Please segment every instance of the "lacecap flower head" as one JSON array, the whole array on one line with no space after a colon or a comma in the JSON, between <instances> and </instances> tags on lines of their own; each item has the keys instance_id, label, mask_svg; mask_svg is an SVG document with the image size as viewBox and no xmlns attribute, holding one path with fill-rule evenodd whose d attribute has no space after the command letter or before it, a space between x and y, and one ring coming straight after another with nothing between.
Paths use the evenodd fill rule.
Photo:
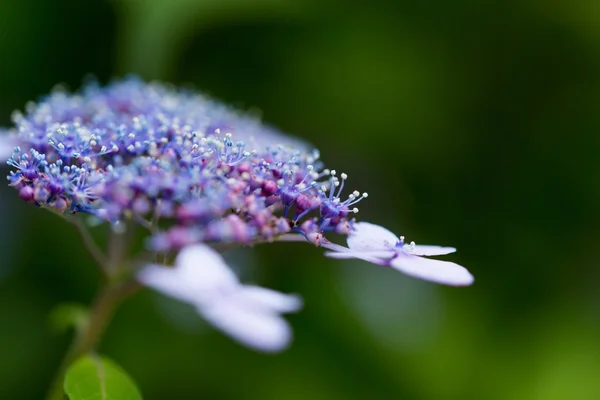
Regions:
<instances>
[{"instance_id":1,"label":"lacecap flower head","mask_svg":"<svg viewBox=\"0 0 600 400\"><path fill-rule=\"evenodd\" d=\"M146 83L133 77L102 87L91 83L74 95L58 89L38 102L28 104L26 112L13 114L14 127L0 137L0 157L7 157L11 170L8 179L22 200L72 219L84 214L113 226L116 235L139 226L147 231L146 250L141 259L155 258L156 262L139 263L131 256L117 264L120 280L132 276L145 285L194 306L206 320L241 343L261 351L277 351L285 348L291 340L291 331L281 314L298 310L302 306L299 297L240 283L221 258L219 249L277 241L303 241L330 249L328 256L336 258L357 258L397 269L411 276L449 285L469 285L473 279L465 269L455 264L420 257L450 253L455 249L409 244L381 227L354 220L358 205L368 194L346 190L347 175L324 168L317 151L305 144L204 96L158 83ZM333 244L327 237L332 233L348 235L348 248Z\"/></svg>"}]
</instances>

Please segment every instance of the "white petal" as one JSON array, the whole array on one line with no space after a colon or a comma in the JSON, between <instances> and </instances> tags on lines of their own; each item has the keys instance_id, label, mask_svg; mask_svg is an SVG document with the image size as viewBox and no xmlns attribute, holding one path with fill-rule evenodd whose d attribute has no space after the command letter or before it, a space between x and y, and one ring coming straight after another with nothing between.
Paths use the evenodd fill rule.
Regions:
<instances>
[{"instance_id":1,"label":"white petal","mask_svg":"<svg viewBox=\"0 0 600 400\"><path fill-rule=\"evenodd\" d=\"M320 246L326 248L335 252L350 252L352 251L348 248L334 243L328 241L324 241Z\"/></svg>"},{"instance_id":2,"label":"white petal","mask_svg":"<svg viewBox=\"0 0 600 400\"><path fill-rule=\"evenodd\" d=\"M194 286L199 290L210 290L214 288L219 288L223 289L235 287L239 284L238 278L227 265L220 254L208 246L203 244L198 244L187 247L180 251L175 260L175 265L182 277L194 282Z\"/></svg>"},{"instance_id":3,"label":"white petal","mask_svg":"<svg viewBox=\"0 0 600 400\"><path fill-rule=\"evenodd\" d=\"M380 226L374 224L363 222L353 224L353 230L346 240L349 248L354 251L369 251L386 249L387 245L394 247L399 240L398 237L388 230Z\"/></svg>"},{"instance_id":4,"label":"white petal","mask_svg":"<svg viewBox=\"0 0 600 400\"><path fill-rule=\"evenodd\" d=\"M138 273L138 280L144 284L179 300L193 304L201 315L205 317L207 321L239 342L260 351L269 352L281 351L290 344L292 334L289 325L278 313L298 311L303 303L299 296L285 294L261 287L241 285L218 253L206 245L195 245L183 249L176 258L174 268L151 264Z\"/></svg>"},{"instance_id":5,"label":"white petal","mask_svg":"<svg viewBox=\"0 0 600 400\"><path fill-rule=\"evenodd\" d=\"M0 128L0 162L4 163L6 161L10 158L17 143L16 137L12 135L8 134L8 130Z\"/></svg>"},{"instance_id":6,"label":"white petal","mask_svg":"<svg viewBox=\"0 0 600 400\"><path fill-rule=\"evenodd\" d=\"M359 259L380 265L388 265L389 260L395 255L395 251L372 251L356 252L352 251L350 252L326 252L325 255L332 258L341 259L349 259L354 258Z\"/></svg>"},{"instance_id":7,"label":"white petal","mask_svg":"<svg viewBox=\"0 0 600 400\"><path fill-rule=\"evenodd\" d=\"M473 276L463 267L455 263L430 259L412 255L399 254L391 263L392 267L408 275L429 281L454 286L464 286L472 284L474 280Z\"/></svg>"},{"instance_id":8,"label":"white petal","mask_svg":"<svg viewBox=\"0 0 600 400\"><path fill-rule=\"evenodd\" d=\"M239 289L237 295L241 297L241 301L247 302L249 307L261 308L275 312L284 313L294 312L298 311L302 308L303 302L299 296L291 294L286 294L270 289L257 286L245 285Z\"/></svg>"},{"instance_id":9,"label":"white petal","mask_svg":"<svg viewBox=\"0 0 600 400\"><path fill-rule=\"evenodd\" d=\"M243 296L233 296L205 307L199 307L198 311L213 325L240 343L253 349L265 352L277 352L287 348L291 341L292 333L289 324L279 314L260 308L253 307L246 302Z\"/></svg>"},{"instance_id":10,"label":"white petal","mask_svg":"<svg viewBox=\"0 0 600 400\"><path fill-rule=\"evenodd\" d=\"M411 253L418 256L431 256L444 255L456 252L456 248L450 247L444 247L429 245L415 245Z\"/></svg>"},{"instance_id":11,"label":"white petal","mask_svg":"<svg viewBox=\"0 0 600 400\"><path fill-rule=\"evenodd\" d=\"M138 273L138 280L145 285L179 300L197 305L211 300L218 296L222 296L236 291L239 286L237 278L233 272L229 269L220 255L209 247L204 245L195 245L183 249L176 258L174 267L169 267L157 265L149 265Z\"/></svg>"},{"instance_id":12,"label":"white petal","mask_svg":"<svg viewBox=\"0 0 600 400\"><path fill-rule=\"evenodd\" d=\"M158 291L164 294L184 302L196 304L197 295L197 291L192 282L182 278L175 267L172 268L161 265L156 265L152 264L147 266L137 273L137 278L141 283Z\"/></svg>"}]
</instances>

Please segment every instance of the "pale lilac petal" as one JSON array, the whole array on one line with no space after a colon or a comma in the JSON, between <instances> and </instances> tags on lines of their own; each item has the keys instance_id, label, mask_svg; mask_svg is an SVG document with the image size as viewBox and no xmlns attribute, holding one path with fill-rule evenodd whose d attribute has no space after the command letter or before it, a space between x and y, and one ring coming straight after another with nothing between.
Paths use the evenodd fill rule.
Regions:
<instances>
[{"instance_id":1,"label":"pale lilac petal","mask_svg":"<svg viewBox=\"0 0 600 400\"><path fill-rule=\"evenodd\" d=\"M284 313L295 312L300 310L303 304L301 297L291 294L286 294L270 289L257 286L247 285L243 285L237 293L237 296L241 296L242 300L248 303L249 308L251 306L273 311L273 312Z\"/></svg>"},{"instance_id":2,"label":"pale lilac petal","mask_svg":"<svg viewBox=\"0 0 600 400\"><path fill-rule=\"evenodd\" d=\"M178 255L173 268L157 265L149 265L138 273L138 280L142 283L178 300L192 304L207 321L242 344L263 352L274 352L282 350L289 345L292 336L289 324L278 314L297 311L302 307L302 301L298 296L285 294L261 287L241 285L218 253L206 245L200 244L185 248Z\"/></svg>"},{"instance_id":3,"label":"pale lilac petal","mask_svg":"<svg viewBox=\"0 0 600 400\"><path fill-rule=\"evenodd\" d=\"M219 254L206 245L195 245L183 249L176 258L174 267L169 267L157 265L150 265L141 270L136 277L141 283L165 294L185 302L196 304L211 300L216 294L220 296L236 290L239 284L236 276L227 266Z\"/></svg>"},{"instance_id":4,"label":"pale lilac petal","mask_svg":"<svg viewBox=\"0 0 600 400\"><path fill-rule=\"evenodd\" d=\"M388 265L389 261L395 254L393 251L366 251L364 252L326 252L325 255L332 258L341 259L350 259L354 258L359 259L380 265Z\"/></svg>"},{"instance_id":5,"label":"pale lilac petal","mask_svg":"<svg viewBox=\"0 0 600 400\"><path fill-rule=\"evenodd\" d=\"M384 249L388 246L394 247L399 240L398 237L388 230L380 226L374 224L363 222L353 224L353 230L346 240L349 248L354 251L367 251L380 250Z\"/></svg>"},{"instance_id":6,"label":"pale lilac petal","mask_svg":"<svg viewBox=\"0 0 600 400\"><path fill-rule=\"evenodd\" d=\"M464 286L472 284L474 280L473 276L463 267L455 263L424 258L412 255L399 254L396 258L391 261L391 266L396 269L408 275L429 281L454 286Z\"/></svg>"},{"instance_id":7,"label":"pale lilac petal","mask_svg":"<svg viewBox=\"0 0 600 400\"><path fill-rule=\"evenodd\" d=\"M342 253L347 252L351 252L352 251L348 248L334 243L327 241L322 242L320 246L326 248L335 252L340 252Z\"/></svg>"},{"instance_id":8,"label":"pale lilac petal","mask_svg":"<svg viewBox=\"0 0 600 400\"><path fill-rule=\"evenodd\" d=\"M175 261L175 265L183 279L194 281L194 286L201 291L216 288L229 288L236 287L239 283L238 278L227 265L220 254L208 246L203 244L198 244L189 246L180 251Z\"/></svg>"},{"instance_id":9,"label":"pale lilac petal","mask_svg":"<svg viewBox=\"0 0 600 400\"><path fill-rule=\"evenodd\" d=\"M198 294L197 290L194 286L194 282L182 278L175 267L168 267L160 265L156 265L152 264L147 266L137 273L137 280L146 286L154 289L166 295L187 303L196 303Z\"/></svg>"},{"instance_id":10,"label":"pale lilac petal","mask_svg":"<svg viewBox=\"0 0 600 400\"><path fill-rule=\"evenodd\" d=\"M456 252L456 248L450 247L445 247L430 245L416 245L411 249L411 254L419 256L433 256L444 255Z\"/></svg>"},{"instance_id":11,"label":"pale lilac petal","mask_svg":"<svg viewBox=\"0 0 600 400\"><path fill-rule=\"evenodd\" d=\"M292 336L291 328L287 322L275 312L271 312L260 307L257 308L245 301L244 296L232 296L205 307L199 307L198 310L213 326L230 336L235 340L244 345L263 352L278 352L289 346Z\"/></svg>"},{"instance_id":12,"label":"pale lilac petal","mask_svg":"<svg viewBox=\"0 0 600 400\"><path fill-rule=\"evenodd\" d=\"M0 128L0 162L4 163L6 161L10 158L13 153L14 149L17 144L16 136L10 135L8 132L8 130Z\"/></svg>"}]
</instances>

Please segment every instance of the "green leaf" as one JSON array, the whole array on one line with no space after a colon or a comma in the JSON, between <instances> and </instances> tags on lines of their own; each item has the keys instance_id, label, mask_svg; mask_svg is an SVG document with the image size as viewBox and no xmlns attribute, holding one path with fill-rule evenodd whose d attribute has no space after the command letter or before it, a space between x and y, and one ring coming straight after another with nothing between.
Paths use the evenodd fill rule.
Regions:
<instances>
[{"instance_id":1,"label":"green leaf","mask_svg":"<svg viewBox=\"0 0 600 400\"><path fill-rule=\"evenodd\" d=\"M133 379L119 366L113 361L106 357L94 354L90 354L82 357L73 363L67 371L64 383L64 389L70 400L141 400L142 396Z\"/></svg>"}]
</instances>

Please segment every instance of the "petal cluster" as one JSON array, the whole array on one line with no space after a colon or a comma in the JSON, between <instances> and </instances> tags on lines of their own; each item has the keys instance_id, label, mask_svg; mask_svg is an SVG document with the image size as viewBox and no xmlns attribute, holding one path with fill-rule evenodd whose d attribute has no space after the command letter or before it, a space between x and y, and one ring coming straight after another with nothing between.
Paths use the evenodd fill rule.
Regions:
<instances>
[{"instance_id":1,"label":"petal cluster","mask_svg":"<svg viewBox=\"0 0 600 400\"><path fill-rule=\"evenodd\" d=\"M210 323L242 344L263 352L273 352L280 351L288 346L292 337L290 326L280 315L284 313L297 312L302 306L302 301L298 296L285 294L261 287L241 284L219 254L206 245L199 244L183 249L176 258L174 267L159 265L150 265L138 272L138 280L143 284L174 298L192 305Z\"/></svg>"}]
</instances>

